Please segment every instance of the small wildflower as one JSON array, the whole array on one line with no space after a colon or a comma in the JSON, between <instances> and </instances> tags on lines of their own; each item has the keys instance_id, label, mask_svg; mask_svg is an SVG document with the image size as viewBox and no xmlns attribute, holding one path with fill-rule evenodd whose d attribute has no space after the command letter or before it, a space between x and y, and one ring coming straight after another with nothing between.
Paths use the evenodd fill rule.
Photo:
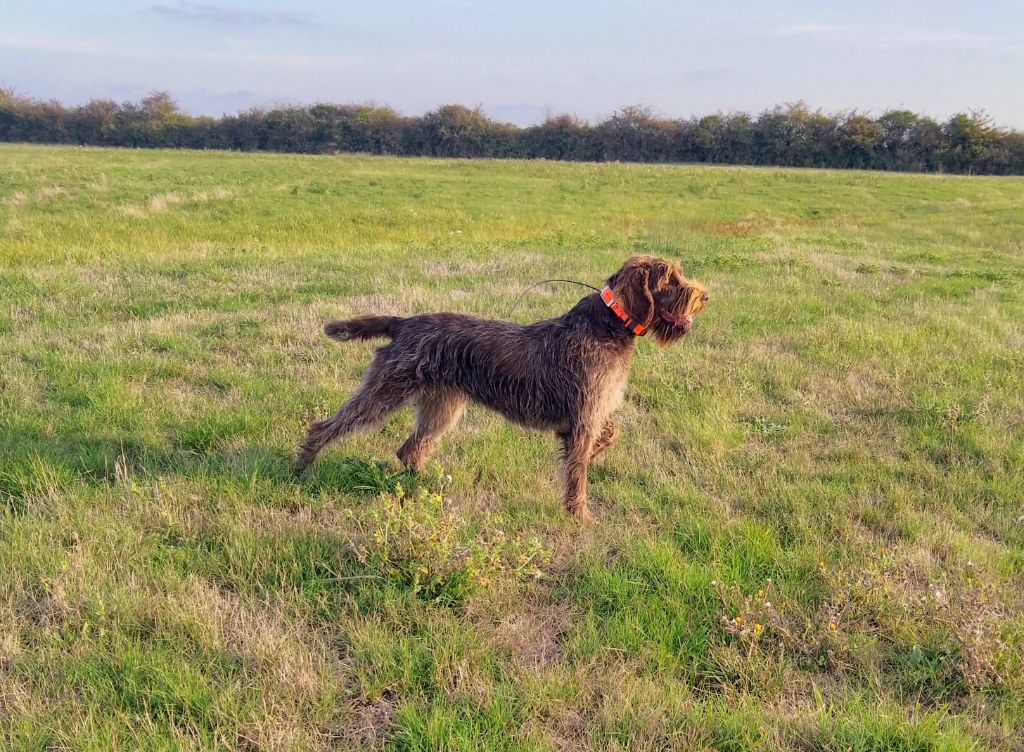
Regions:
<instances>
[{"instance_id":1,"label":"small wildflower","mask_svg":"<svg viewBox=\"0 0 1024 752\"><path fill-rule=\"evenodd\" d=\"M837 630L837 626L834 622L830 622L829 626L832 631L836 631Z\"/></svg>"},{"instance_id":2,"label":"small wildflower","mask_svg":"<svg viewBox=\"0 0 1024 752\"><path fill-rule=\"evenodd\" d=\"M734 618L734 622L737 623L742 623L742 618L741 616L737 616Z\"/></svg>"},{"instance_id":3,"label":"small wildflower","mask_svg":"<svg viewBox=\"0 0 1024 752\"><path fill-rule=\"evenodd\" d=\"M760 623L756 623L755 626L754 630L755 634L760 634L763 630L763 625Z\"/></svg>"}]
</instances>

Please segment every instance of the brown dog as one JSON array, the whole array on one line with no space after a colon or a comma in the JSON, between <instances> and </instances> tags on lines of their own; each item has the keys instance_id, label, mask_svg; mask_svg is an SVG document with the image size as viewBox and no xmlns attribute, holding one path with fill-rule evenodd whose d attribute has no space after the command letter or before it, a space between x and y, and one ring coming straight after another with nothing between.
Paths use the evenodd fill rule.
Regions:
<instances>
[{"instance_id":1,"label":"brown dog","mask_svg":"<svg viewBox=\"0 0 1024 752\"><path fill-rule=\"evenodd\" d=\"M393 341L379 349L359 388L334 416L312 423L296 458L299 469L310 465L327 444L351 432L379 425L387 416L411 400L416 406L415 428L396 454L407 467L419 469L440 436L458 422L470 398L525 426L554 431L564 445L565 507L583 521L592 519L587 503L587 471L589 462L614 442L618 428L608 417L622 400L637 337L650 331L661 346L675 342L689 331L695 314L702 310L709 297L703 287L685 278L678 264L651 256L634 256L609 278L602 294L590 294L563 316L525 326L452 313L425 314L410 317L370 316L326 323L325 334L339 341L388 337Z\"/></svg>"}]
</instances>

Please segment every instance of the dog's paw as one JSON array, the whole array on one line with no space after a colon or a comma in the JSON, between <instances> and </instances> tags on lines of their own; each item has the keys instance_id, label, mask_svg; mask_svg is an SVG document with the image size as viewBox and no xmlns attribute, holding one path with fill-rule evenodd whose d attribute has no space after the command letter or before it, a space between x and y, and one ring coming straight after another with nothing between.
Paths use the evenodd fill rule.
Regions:
<instances>
[{"instance_id":1,"label":"dog's paw","mask_svg":"<svg viewBox=\"0 0 1024 752\"><path fill-rule=\"evenodd\" d=\"M586 505L582 505L572 510L572 514L576 517L579 522L590 525L593 524L597 524L597 520Z\"/></svg>"},{"instance_id":2,"label":"dog's paw","mask_svg":"<svg viewBox=\"0 0 1024 752\"><path fill-rule=\"evenodd\" d=\"M316 454L311 454L308 450L300 449L295 458L292 464L293 471L295 475L300 475L305 472L316 458Z\"/></svg>"}]
</instances>

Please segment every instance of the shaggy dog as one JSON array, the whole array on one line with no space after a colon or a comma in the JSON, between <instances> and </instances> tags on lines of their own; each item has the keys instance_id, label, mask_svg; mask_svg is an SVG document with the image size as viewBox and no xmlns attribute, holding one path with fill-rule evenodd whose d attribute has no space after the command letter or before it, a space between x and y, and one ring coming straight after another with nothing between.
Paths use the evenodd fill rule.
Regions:
<instances>
[{"instance_id":1,"label":"shaggy dog","mask_svg":"<svg viewBox=\"0 0 1024 752\"><path fill-rule=\"evenodd\" d=\"M369 316L327 322L325 334L339 341L389 337L393 342L379 348L359 388L334 416L312 423L296 457L299 469L306 468L329 443L354 431L379 425L393 412L411 400L416 406L415 428L396 454L407 467L419 470L439 438L457 423L471 398L524 426L554 431L562 443L566 510L585 521L593 519L587 505L587 471L589 462L612 444L619 430L608 416L621 403L637 338L650 331L661 346L673 343L686 334L709 298L703 287L685 278L679 264L650 256L633 256L609 279L603 292L588 295L561 317L526 325L477 318L454 313L434 313L409 317Z\"/></svg>"}]
</instances>

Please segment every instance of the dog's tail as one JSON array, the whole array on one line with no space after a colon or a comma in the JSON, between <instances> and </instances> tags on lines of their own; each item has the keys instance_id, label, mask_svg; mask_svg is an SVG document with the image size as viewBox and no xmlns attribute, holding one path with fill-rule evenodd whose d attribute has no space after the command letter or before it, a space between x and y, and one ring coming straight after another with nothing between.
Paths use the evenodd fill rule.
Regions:
<instances>
[{"instance_id":1,"label":"dog's tail","mask_svg":"<svg viewBox=\"0 0 1024 752\"><path fill-rule=\"evenodd\" d=\"M326 336L338 341L363 340L384 337L394 338L398 330L399 325L407 319L394 316L364 316L346 320L331 320L326 323L324 329Z\"/></svg>"}]
</instances>

